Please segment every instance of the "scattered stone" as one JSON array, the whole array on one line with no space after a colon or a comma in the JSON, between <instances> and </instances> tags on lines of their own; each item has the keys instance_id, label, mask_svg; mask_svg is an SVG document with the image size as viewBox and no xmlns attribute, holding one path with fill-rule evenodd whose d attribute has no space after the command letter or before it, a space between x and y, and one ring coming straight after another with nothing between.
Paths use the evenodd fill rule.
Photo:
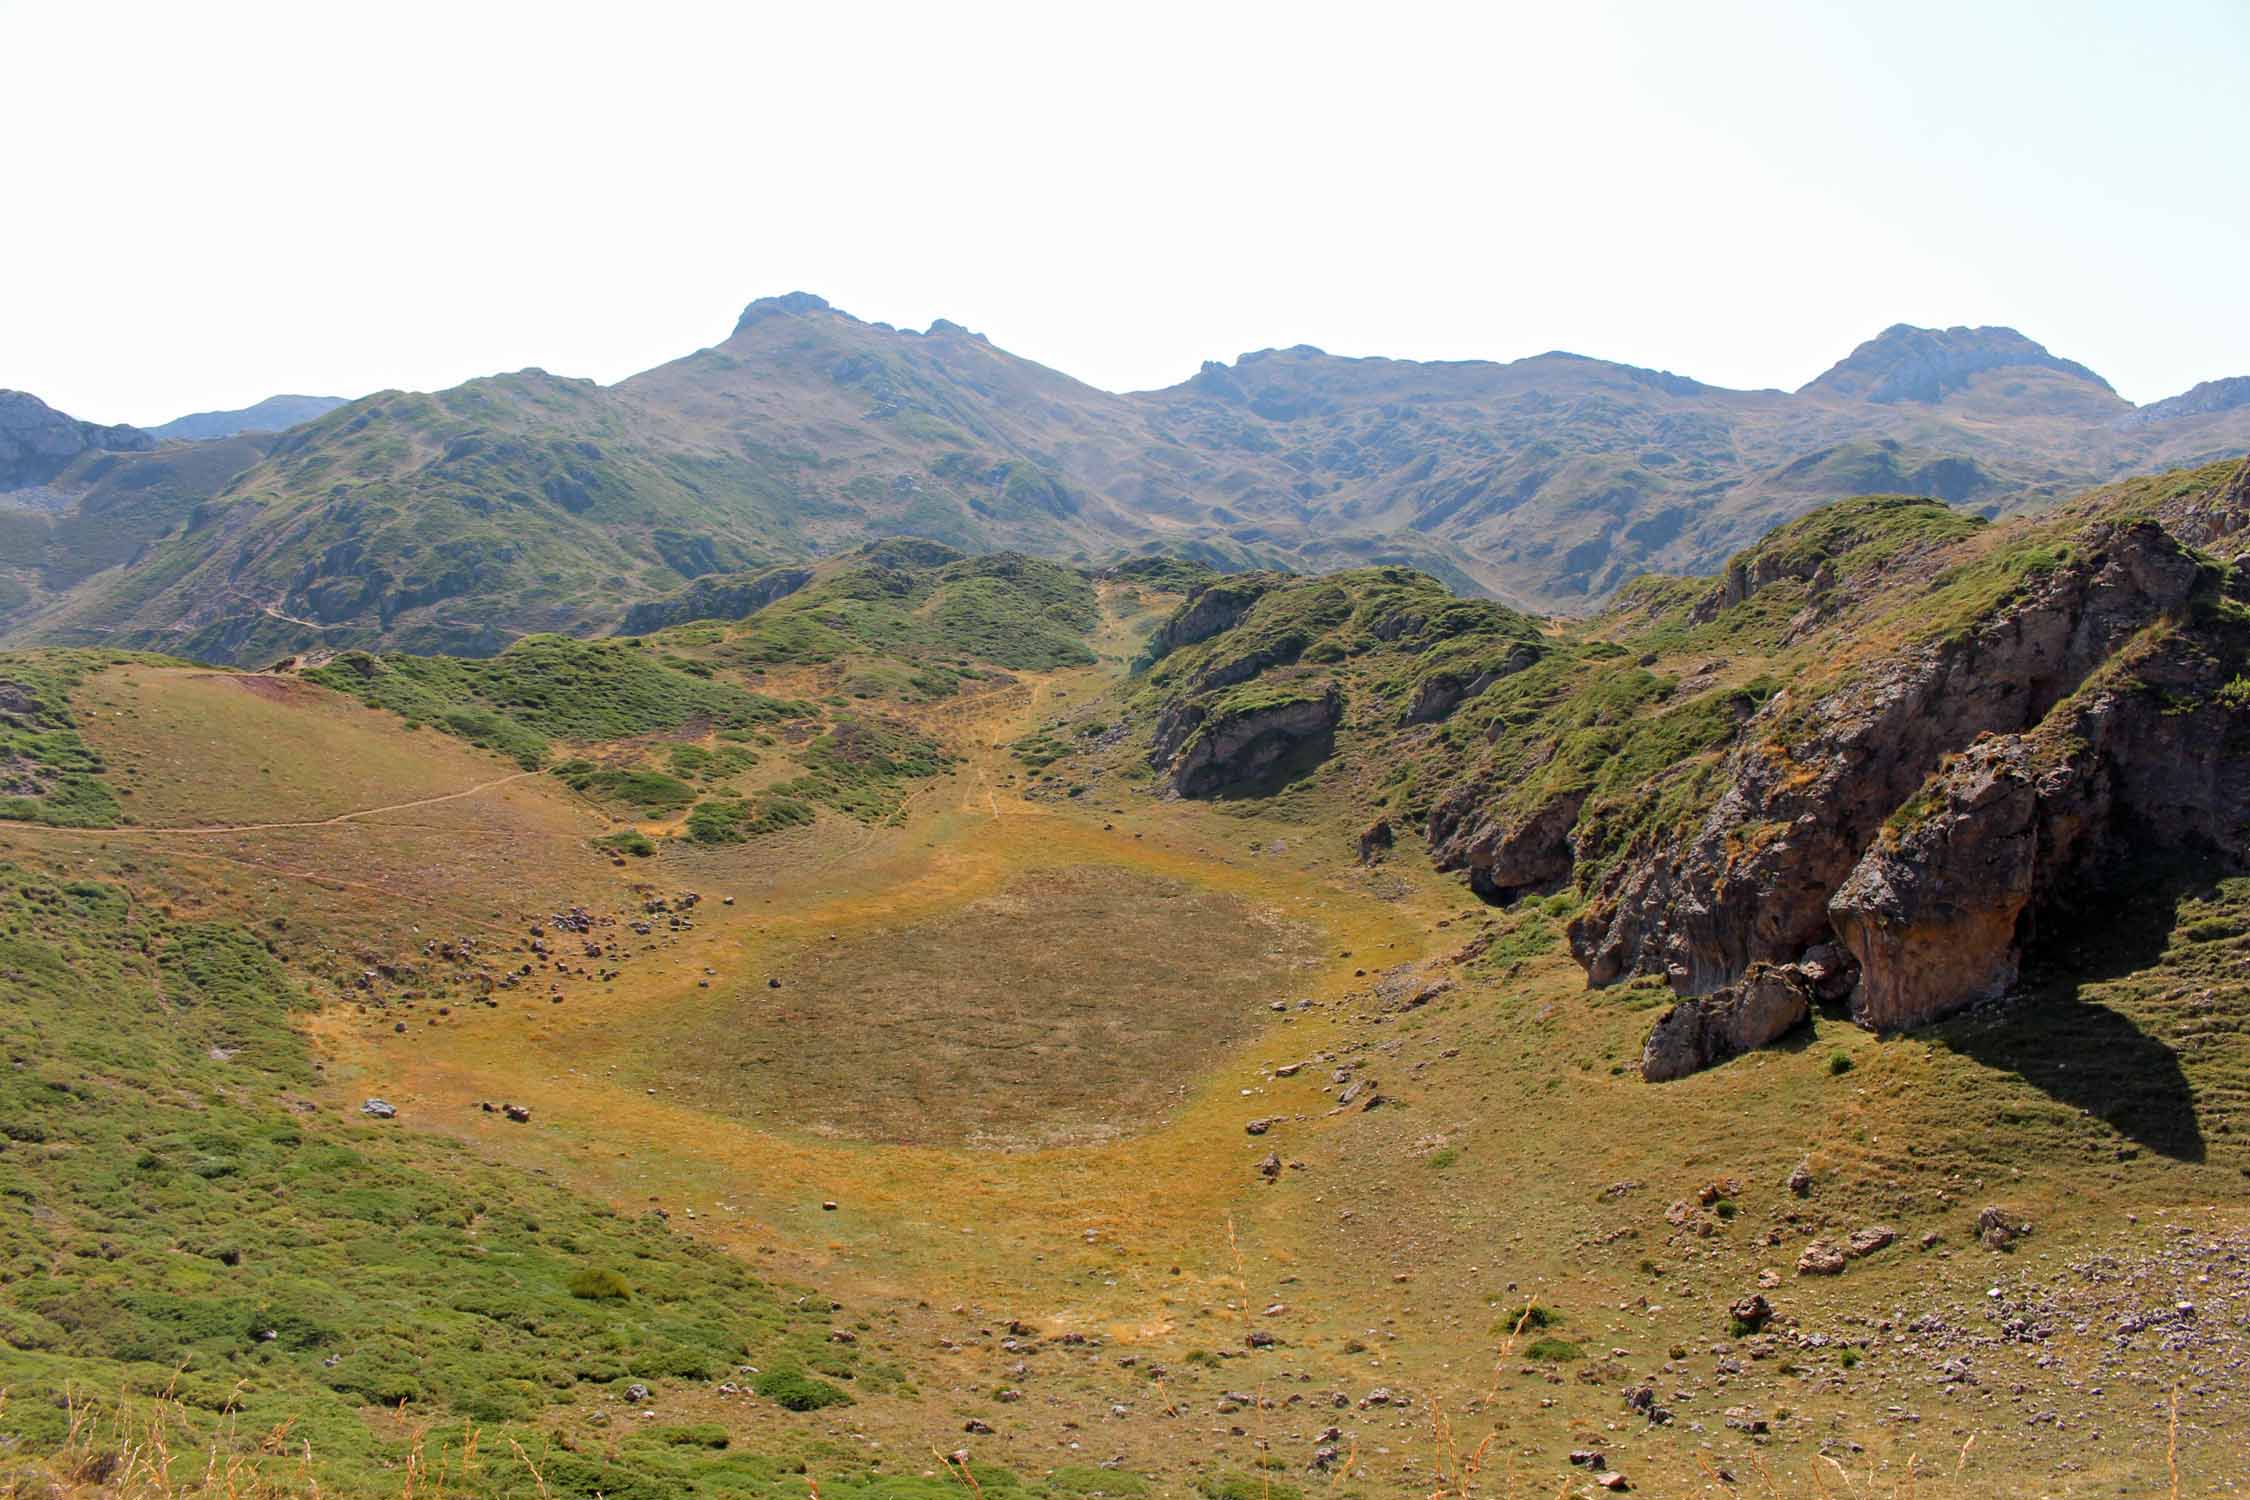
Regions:
<instances>
[{"instance_id":1,"label":"scattered stone","mask_svg":"<svg viewBox=\"0 0 2250 1500\"><path fill-rule=\"evenodd\" d=\"M381 1098L369 1098L362 1103L361 1110L364 1116L385 1120L395 1118L397 1111L395 1107Z\"/></svg>"},{"instance_id":2,"label":"scattered stone","mask_svg":"<svg viewBox=\"0 0 2250 1500\"><path fill-rule=\"evenodd\" d=\"M527 1123L531 1120L532 1114L529 1107L511 1103L507 1103L502 1106L502 1112L507 1120L517 1123Z\"/></svg>"},{"instance_id":3,"label":"scattered stone","mask_svg":"<svg viewBox=\"0 0 2250 1500\"><path fill-rule=\"evenodd\" d=\"M1843 1249L1826 1240L1815 1240L1806 1246L1795 1264L1800 1275L1840 1275L1846 1267L1847 1255Z\"/></svg>"},{"instance_id":4,"label":"scattered stone","mask_svg":"<svg viewBox=\"0 0 2250 1500\"><path fill-rule=\"evenodd\" d=\"M1847 1241L1846 1253L1852 1258L1860 1258L1891 1245L1897 1237L1895 1230L1886 1225L1874 1225L1852 1232Z\"/></svg>"},{"instance_id":5,"label":"scattered stone","mask_svg":"<svg viewBox=\"0 0 2250 1500\"><path fill-rule=\"evenodd\" d=\"M1762 1295L1752 1294L1735 1301L1730 1308L1730 1316L1734 1323L1738 1324L1751 1333L1761 1332L1773 1314L1773 1309Z\"/></svg>"},{"instance_id":6,"label":"scattered stone","mask_svg":"<svg viewBox=\"0 0 2250 1500\"><path fill-rule=\"evenodd\" d=\"M2015 1239L2030 1233L2031 1225L2020 1222L2004 1208L1994 1205L1981 1210L1976 1221L1977 1237L1988 1249L1999 1250L2007 1248Z\"/></svg>"},{"instance_id":7,"label":"scattered stone","mask_svg":"<svg viewBox=\"0 0 2250 1500\"><path fill-rule=\"evenodd\" d=\"M1273 1119L1261 1117L1247 1122L1244 1127L1246 1134L1253 1136L1261 1136L1267 1133L1273 1123Z\"/></svg>"},{"instance_id":8,"label":"scattered stone","mask_svg":"<svg viewBox=\"0 0 2250 1500\"><path fill-rule=\"evenodd\" d=\"M1800 1162L1789 1174L1786 1180L1786 1186L1795 1196L1802 1197L1809 1195L1814 1182L1814 1178L1808 1163Z\"/></svg>"}]
</instances>

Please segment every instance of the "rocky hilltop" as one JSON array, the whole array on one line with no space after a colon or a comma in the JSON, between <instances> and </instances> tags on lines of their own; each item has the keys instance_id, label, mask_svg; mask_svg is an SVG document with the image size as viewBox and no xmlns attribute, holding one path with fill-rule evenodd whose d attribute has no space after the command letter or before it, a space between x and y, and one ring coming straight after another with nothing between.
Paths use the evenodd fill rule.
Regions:
<instances>
[{"instance_id":1,"label":"rocky hilltop","mask_svg":"<svg viewBox=\"0 0 2250 1500\"><path fill-rule=\"evenodd\" d=\"M1996 327L1925 329L1898 323L1862 345L1803 388L1800 393L1840 396L1887 404L1903 402L1937 403L1969 387L1978 377L1994 371L2010 371L2019 379L2033 371L2045 371L2087 388L2090 400L2105 395L2120 412L2129 407L2102 378L2080 363L2058 357L2012 328Z\"/></svg>"},{"instance_id":2,"label":"rocky hilltop","mask_svg":"<svg viewBox=\"0 0 2250 1500\"><path fill-rule=\"evenodd\" d=\"M1530 610L1584 614L1644 572L1709 573L1775 526L1842 495L1910 492L1997 515L2040 509L2080 487L2250 448L2250 408L2211 388L2137 410L2090 371L2010 329L1889 329L1799 392L1724 390L1686 376L1557 351L1507 363L1339 357L1305 345L1247 353L1161 391L1111 394L1021 358L944 318L919 332L856 319L805 292L751 302L722 342L609 387L526 369L436 393L378 392L253 444L162 512L165 528L102 577L43 578L3 620L13 641L147 646L240 662L302 648L377 646L491 652L523 632L612 630L629 609L705 577L815 560L885 536L925 536L969 552L1013 549L1088 567L1142 554L1191 559L1228 571L1404 566ZM260 420L252 410L190 421L194 435ZM54 504L79 505L80 480L63 473Z\"/></svg>"},{"instance_id":3,"label":"rocky hilltop","mask_svg":"<svg viewBox=\"0 0 2250 1500\"><path fill-rule=\"evenodd\" d=\"M73 419L26 392L0 389L0 492L49 483L82 455L92 451L137 452L154 448L158 440L147 432L126 425L104 426Z\"/></svg>"},{"instance_id":4,"label":"rocky hilltop","mask_svg":"<svg viewBox=\"0 0 2250 1500\"><path fill-rule=\"evenodd\" d=\"M276 394L246 408L192 413L148 429L157 439L206 442L249 432L280 432L312 420L345 403L345 398Z\"/></svg>"},{"instance_id":5,"label":"rocky hilltop","mask_svg":"<svg viewBox=\"0 0 2250 1500\"><path fill-rule=\"evenodd\" d=\"M1434 581L1395 569L1318 579L1228 578L1191 595L1159 632L1139 701L1151 724L1150 758L1181 796L1259 792L1284 763L1347 762L1383 818L1379 849L1397 822L1421 825L1434 858L1494 903L1567 892L1569 944L1592 986L1659 980L1679 998L1651 1035L1644 1074L1671 1078L1772 1040L1826 1004L1877 1030L1917 1027L2009 990L2044 930L2126 882L2239 871L2250 856L2250 465L2237 460L2093 491L2043 518L1995 525L1932 501L1897 495L1841 501L1781 528L1710 577L1642 579L1595 619L1557 634L1497 606L1445 601Z\"/></svg>"}]
</instances>

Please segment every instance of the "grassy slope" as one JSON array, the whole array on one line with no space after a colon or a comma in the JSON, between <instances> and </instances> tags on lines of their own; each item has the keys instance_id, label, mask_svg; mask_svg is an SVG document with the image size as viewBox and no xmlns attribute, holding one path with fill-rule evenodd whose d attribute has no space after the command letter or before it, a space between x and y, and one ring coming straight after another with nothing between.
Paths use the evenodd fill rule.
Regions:
<instances>
[{"instance_id":1,"label":"grassy slope","mask_svg":"<svg viewBox=\"0 0 2250 1500\"><path fill-rule=\"evenodd\" d=\"M318 1082L292 1019L308 1002L255 933L226 922L180 921L105 882L58 882L14 865L0 866L0 1011L19 1067L0 1088L0 1192L17 1207L4 1228L6 1430L32 1453L63 1444L72 1413L43 1397L73 1386L94 1403L174 1396L188 1429L175 1440L254 1455L267 1431L287 1431L284 1456L308 1442L328 1494L390 1493L407 1444L363 1420L362 1408L404 1405L437 1427L431 1448L458 1447L469 1423L544 1449L535 1422L552 1403L616 1403L631 1382L712 1381L740 1363L817 1368L849 1381L856 1362L829 1342L826 1303L785 1298L650 1219L632 1221L392 1124L307 1111L299 1096ZM691 1483L697 1470L727 1471L737 1483L700 1492L766 1494L762 1481L789 1464L729 1465L654 1433L626 1446L614 1464L549 1453L543 1470L560 1493L617 1493ZM473 1493L515 1493L525 1476L499 1466Z\"/></svg>"},{"instance_id":2,"label":"grassy slope","mask_svg":"<svg viewBox=\"0 0 2250 1500\"><path fill-rule=\"evenodd\" d=\"M165 659L104 651L0 652L0 817L63 826L106 826L124 815L115 790L105 778L106 764L87 742L70 701L71 692L89 677L108 667L132 661L160 662Z\"/></svg>"}]
</instances>

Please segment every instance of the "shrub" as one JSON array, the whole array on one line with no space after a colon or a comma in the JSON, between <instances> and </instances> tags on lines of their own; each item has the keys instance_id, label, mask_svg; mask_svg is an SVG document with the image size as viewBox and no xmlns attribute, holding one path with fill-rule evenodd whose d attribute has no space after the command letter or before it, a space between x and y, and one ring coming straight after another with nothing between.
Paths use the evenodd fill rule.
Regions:
<instances>
[{"instance_id":1,"label":"shrub","mask_svg":"<svg viewBox=\"0 0 2250 1500\"><path fill-rule=\"evenodd\" d=\"M1575 1343L1556 1337L1544 1337L1533 1342L1525 1352L1530 1359L1548 1362L1560 1362L1575 1361L1584 1357L1582 1348Z\"/></svg>"},{"instance_id":2,"label":"shrub","mask_svg":"<svg viewBox=\"0 0 2250 1500\"><path fill-rule=\"evenodd\" d=\"M782 1368L762 1373L752 1383L753 1392L791 1412L809 1412L836 1405L851 1403L852 1397L841 1388L798 1369Z\"/></svg>"},{"instance_id":3,"label":"shrub","mask_svg":"<svg viewBox=\"0 0 2250 1500\"><path fill-rule=\"evenodd\" d=\"M1840 1076L1851 1071L1854 1065L1853 1061L1849 1055L1839 1049L1830 1053L1828 1060L1828 1071L1833 1076Z\"/></svg>"},{"instance_id":4,"label":"shrub","mask_svg":"<svg viewBox=\"0 0 2250 1500\"><path fill-rule=\"evenodd\" d=\"M607 1269L587 1267L573 1272L566 1283L572 1297L588 1300L625 1300L631 1297L631 1287L619 1273Z\"/></svg>"},{"instance_id":5,"label":"shrub","mask_svg":"<svg viewBox=\"0 0 2250 1500\"><path fill-rule=\"evenodd\" d=\"M1561 1314L1535 1302L1507 1308L1493 1326L1495 1333L1513 1334L1519 1331L1538 1332L1561 1324L1564 1320Z\"/></svg>"}]
</instances>

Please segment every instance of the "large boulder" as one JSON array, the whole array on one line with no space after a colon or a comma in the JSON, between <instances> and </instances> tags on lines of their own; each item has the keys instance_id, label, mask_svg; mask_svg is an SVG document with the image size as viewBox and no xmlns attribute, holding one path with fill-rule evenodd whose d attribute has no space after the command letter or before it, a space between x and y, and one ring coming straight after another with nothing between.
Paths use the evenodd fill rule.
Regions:
<instances>
[{"instance_id":1,"label":"large boulder","mask_svg":"<svg viewBox=\"0 0 2250 1500\"><path fill-rule=\"evenodd\" d=\"M1684 1077L1773 1042L1810 1019L1811 993L1804 975L1792 967L1758 963L1740 981L1708 995L1684 999L1660 1016L1644 1047L1641 1071L1645 1081L1660 1082Z\"/></svg>"}]
</instances>

